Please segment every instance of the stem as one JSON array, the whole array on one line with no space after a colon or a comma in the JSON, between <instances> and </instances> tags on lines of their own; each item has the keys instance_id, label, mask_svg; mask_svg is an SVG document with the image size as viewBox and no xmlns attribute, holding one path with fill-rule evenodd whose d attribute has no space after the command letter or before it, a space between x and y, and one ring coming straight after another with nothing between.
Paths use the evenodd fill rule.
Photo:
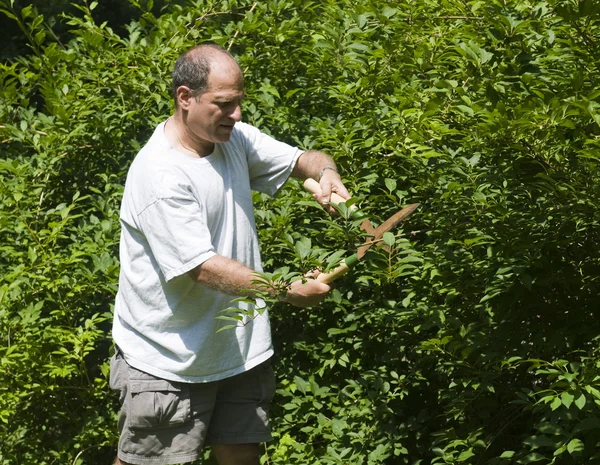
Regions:
<instances>
[{"instance_id":1,"label":"stem","mask_svg":"<svg viewBox=\"0 0 600 465\"><path fill-rule=\"evenodd\" d=\"M238 29L231 40L227 48L228 52L230 50L235 40L239 34L240 32L240 30ZM257 6L258 2L254 2L249 12L252 13L256 6Z\"/></svg>"},{"instance_id":2,"label":"stem","mask_svg":"<svg viewBox=\"0 0 600 465\"><path fill-rule=\"evenodd\" d=\"M484 19L484 17L478 16L439 16L434 19L456 19L475 20L479 20Z\"/></svg>"}]
</instances>

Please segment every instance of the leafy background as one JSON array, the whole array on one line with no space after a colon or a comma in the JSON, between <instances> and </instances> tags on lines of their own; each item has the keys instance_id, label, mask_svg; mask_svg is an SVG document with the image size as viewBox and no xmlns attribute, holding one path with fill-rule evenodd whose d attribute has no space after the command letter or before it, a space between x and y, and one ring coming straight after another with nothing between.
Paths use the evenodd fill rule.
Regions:
<instances>
[{"instance_id":1,"label":"leafy background","mask_svg":"<svg viewBox=\"0 0 600 465\"><path fill-rule=\"evenodd\" d=\"M0 341L0 463L5 464L110 464L115 455L117 404L107 385L111 313L118 275L119 203L128 166L157 123L170 115L169 74L179 52L208 39L230 48L245 71L248 98L243 107L245 120L287 142L332 153L361 208L376 225L406 204L420 202L420 208L396 232L389 251L379 250L338 282L330 299L316 309L298 309L278 303L272 311L278 392L273 408L274 442L265 447L264 464L565 464L600 463L598 304L600 264L597 204L599 200L600 91L596 81L600 70L600 4L589 0L510 1L438 0L381 2L373 0L162 1L96 2L45 2L37 5L1 0L7 35L22 38L3 47L0 94ZM324 252L351 252L362 239L353 220L327 217L294 180L278 198L254 197L266 269L308 270ZM203 463L212 463L207 450Z\"/></svg>"}]
</instances>

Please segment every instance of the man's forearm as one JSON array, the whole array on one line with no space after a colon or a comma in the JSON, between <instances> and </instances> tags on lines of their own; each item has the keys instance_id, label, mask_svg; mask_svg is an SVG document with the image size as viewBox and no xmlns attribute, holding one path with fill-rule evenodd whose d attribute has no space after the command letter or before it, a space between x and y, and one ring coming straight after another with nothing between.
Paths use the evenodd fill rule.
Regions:
<instances>
[{"instance_id":1,"label":"man's forearm","mask_svg":"<svg viewBox=\"0 0 600 465\"><path fill-rule=\"evenodd\" d=\"M229 295L254 297L259 291L267 291L272 296L300 307L306 307L316 305L326 297L331 289L329 285L322 283L310 278L293 282L286 290L285 295L279 295L278 291L255 282L257 277L253 270L234 260L219 255L215 255L187 273L195 281Z\"/></svg>"},{"instance_id":2,"label":"man's forearm","mask_svg":"<svg viewBox=\"0 0 600 465\"><path fill-rule=\"evenodd\" d=\"M237 296L252 296L254 292L260 290L260 286L254 282L257 278L255 271L236 261L220 255L215 255L187 273L194 280L206 286L217 290L226 294Z\"/></svg>"},{"instance_id":3,"label":"man's forearm","mask_svg":"<svg viewBox=\"0 0 600 465\"><path fill-rule=\"evenodd\" d=\"M312 178L319 181L323 173L330 168L337 171L337 168L335 162L332 157L322 152L313 150L308 150L300 156L292 172L292 176L301 179Z\"/></svg>"}]
</instances>

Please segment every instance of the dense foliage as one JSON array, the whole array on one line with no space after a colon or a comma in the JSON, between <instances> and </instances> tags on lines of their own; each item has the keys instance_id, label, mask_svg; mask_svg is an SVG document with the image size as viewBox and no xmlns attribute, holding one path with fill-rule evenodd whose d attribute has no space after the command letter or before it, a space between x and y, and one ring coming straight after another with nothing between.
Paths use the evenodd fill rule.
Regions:
<instances>
[{"instance_id":1,"label":"dense foliage","mask_svg":"<svg viewBox=\"0 0 600 465\"><path fill-rule=\"evenodd\" d=\"M77 13L77 7L68 0L12 0L12 7L19 12L24 6L33 6L39 14L43 15L45 26L52 29L52 34L59 40L68 40L69 25L59 20L58 16L65 13ZM118 0L104 0L94 8L94 20L98 23L105 22L117 32L125 31L124 24L128 23L133 19L138 19L141 13L140 9L129 2ZM26 54L30 51L26 37L17 22L5 15L0 15L0 61ZM158 13L172 0L154 0L152 11Z\"/></svg>"},{"instance_id":2,"label":"dense foliage","mask_svg":"<svg viewBox=\"0 0 600 465\"><path fill-rule=\"evenodd\" d=\"M290 143L331 152L363 211L377 224L409 202L422 205L397 231L388 252L380 249L340 281L328 302L309 311L278 304L272 310L279 391L273 407L275 438L262 460L274 464L563 464L600 463L600 357L595 313L600 286L599 216L600 102L600 6L597 0L432 0L391 2L340 0L198 0L152 12L153 1L129 0L140 12L121 35L95 19L96 2L81 2L59 20L70 35L57 37L37 10L1 0L0 9L26 33L31 53L0 65L0 210L0 464L109 464L116 446L116 400L107 387L111 311L118 275L119 202L127 167L156 124L170 114L169 74L176 55L199 41L212 40L232 49L247 76L244 119ZM256 208L266 269L309 270L323 251L350 253L362 239L353 220L329 218L294 181L275 200L256 194Z\"/></svg>"}]
</instances>

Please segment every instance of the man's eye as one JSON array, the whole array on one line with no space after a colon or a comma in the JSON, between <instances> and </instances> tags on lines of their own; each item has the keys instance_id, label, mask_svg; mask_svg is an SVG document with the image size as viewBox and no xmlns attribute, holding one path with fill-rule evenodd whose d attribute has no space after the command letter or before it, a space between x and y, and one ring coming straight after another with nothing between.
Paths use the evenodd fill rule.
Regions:
<instances>
[{"instance_id":1,"label":"man's eye","mask_svg":"<svg viewBox=\"0 0 600 465\"><path fill-rule=\"evenodd\" d=\"M242 106L241 105L241 101L223 101L215 102L216 105L221 109L225 111L225 110L229 110L236 107L238 105Z\"/></svg>"}]
</instances>

